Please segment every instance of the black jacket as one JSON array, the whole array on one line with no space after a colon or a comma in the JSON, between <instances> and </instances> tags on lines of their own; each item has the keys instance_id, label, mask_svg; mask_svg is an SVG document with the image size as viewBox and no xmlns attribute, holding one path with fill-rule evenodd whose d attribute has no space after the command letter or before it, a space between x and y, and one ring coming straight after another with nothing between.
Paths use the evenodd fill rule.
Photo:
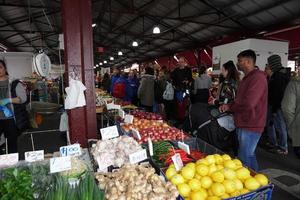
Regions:
<instances>
[{"instance_id":1,"label":"black jacket","mask_svg":"<svg viewBox=\"0 0 300 200\"><path fill-rule=\"evenodd\" d=\"M288 68L284 68L282 67L273 73L269 80L268 89L268 102L272 109L272 113L276 113L281 107L281 102L283 98L285 90L286 87L290 79L290 69Z\"/></svg>"}]
</instances>

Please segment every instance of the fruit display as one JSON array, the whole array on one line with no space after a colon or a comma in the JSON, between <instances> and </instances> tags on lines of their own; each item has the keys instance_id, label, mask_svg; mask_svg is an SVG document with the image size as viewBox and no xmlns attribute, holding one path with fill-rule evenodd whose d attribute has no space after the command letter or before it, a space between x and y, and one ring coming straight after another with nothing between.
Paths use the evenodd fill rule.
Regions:
<instances>
[{"instance_id":1,"label":"fruit display","mask_svg":"<svg viewBox=\"0 0 300 200\"><path fill-rule=\"evenodd\" d=\"M159 177L159 175L155 174L155 170L150 166L128 164L123 166L117 171L109 173L96 173L96 178L99 183L100 188L106 191L105 195L105 199L110 200L175 200L178 195L178 192L175 186L169 182L166 182Z\"/></svg>"},{"instance_id":2,"label":"fruit display","mask_svg":"<svg viewBox=\"0 0 300 200\"><path fill-rule=\"evenodd\" d=\"M186 199L192 200L213 199L223 199L242 195L255 190L260 187L268 185L269 182L267 177L262 174L257 174L252 176L250 171L242 165L241 161L237 159L233 159L227 154L223 155L216 154L212 155L209 155L202 159L200 159L196 162L192 162L185 165L180 171L177 172L173 164L166 171L166 176L177 188L181 196L182 196Z\"/></svg>"},{"instance_id":3,"label":"fruit display","mask_svg":"<svg viewBox=\"0 0 300 200\"><path fill-rule=\"evenodd\" d=\"M107 167L112 165L117 167L121 167L124 163L129 163L129 154L135 153L136 152L140 150L142 150L142 148L133 138L126 136L121 136L116 138L108 140L99 140L93 148L92 146L91 152L93 156L95 161L96 161L103 166Z\"/></svg>"},{"instance_id":4,"label":"fruit display","mask_svg":"<svg viewBox=\"0 0 300 200\"><path fill-rule=\"evenodd\" d=\"M135 110L131 112L130 113L130 114L139 119L157 120L161 120L163 119L161 115L149 112L147 112L139 110Z\"/></svg>"},{"instance_id":5,"label":"fruit display","mask_svg":"<svg viewBox=\"0 0 300 200\"><path fill-rule=\"evenodd\" d=\"M123 130L127 132L131 130L132 129L138 130L139 131L143 129L154 128L166 128L171 127L166 123L155 120L139 119L135 117L134 116L133 123L131 124L123 124L122 126Z\"/></svg>"}]
</instances>

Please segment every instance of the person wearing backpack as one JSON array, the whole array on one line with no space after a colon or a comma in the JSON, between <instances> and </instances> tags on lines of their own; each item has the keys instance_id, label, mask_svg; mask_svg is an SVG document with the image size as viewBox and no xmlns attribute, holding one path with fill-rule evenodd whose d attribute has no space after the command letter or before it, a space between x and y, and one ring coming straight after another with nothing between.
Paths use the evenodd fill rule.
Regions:
<instances>
[{"instance_id":1,"label":"person wearing backpack","mask_svg":"<svg viewBox=\"0 0 300 200\"><path fill-rule=\"evenodd\" d=\"M273 55L268 58L268 64L272 71L271 75L269 79L268 88L268 96L269 112L268 125L267 123L268 131L268 141L267 146L269 147L269 151L274 153L286 155L288 154L288 149L287 138L288 136L286 124L283 115L281 107L281 103L283 98L286 87L288 85L290 78L290 72L289 68L282 67L281 58L279 55ZM278 138L277 138L275 130L279 133Z\"/></svg>"},{"instance_id":2,"label":"person wearing backpack","mask_svg":"<svg viewBox=\"0 0 300 200\"><path fill-rule=\"evenodd\" d=\"M13 153L17 152L17 141L19 130L17 125L22 125L26 124L26 116L21 116L23 110L21 107L25 106L24 104L27 100L27 96L26 91L22 84L17 81L10 83L9 76L7 70L6 63L2 60L0 60L0 134L3 133L7 139L8 153Z\"/></svg>"},{"instance_id":3,"label":"person wearing backpack","mask_svg":"<svg viewBox=\"0 0 300 200\"><path fill-rule=\"evenodd\" d=\"M151 112L152 112L155 98L154 93L154 86L155 82L154 69L150 67L146 67L145 69L145 73L141 78L140 85L138 89L138 97L140 101L141 107L145 108L146 111Z\"/></svg>"},{"instance_id":4,"label":"person wearing backpack","mask_svg":"<svg viewBox=\"0 0 300 200\"><path fill-rule=\"evenodd\" d=\"M110 92L113 96L113 88L117 79L120 77L120 71L116 66L113 70L113 72L111 78Z\"/></svg>"},{"instance_id":5,"label":"person wearing backpack","mask_svg":"<svg viewBox=\"0 0 300 200\"><path fill-rule=\"evenodd\" d=\"M125 101L131 102L132 90L129 83L127 75L123 71L120 76L115 82L113 86L113 96L117 98L121 99Z\"/></svg>"}]
</instances>

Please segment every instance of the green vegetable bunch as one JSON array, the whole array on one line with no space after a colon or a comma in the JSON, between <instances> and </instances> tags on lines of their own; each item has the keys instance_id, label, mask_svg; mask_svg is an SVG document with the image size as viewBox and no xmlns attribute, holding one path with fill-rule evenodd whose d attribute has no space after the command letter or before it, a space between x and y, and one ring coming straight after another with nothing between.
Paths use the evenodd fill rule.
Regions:
<instances>
[{"instance_id":1,"label":"green vegetable bunch","mask_svg":"<svg viewBox=\"0 0 300 200\"><path fill-rule=\"evenodd\" d=\"M33 200L32 177L30 173L27 169L9 168L4 171L0 180L0 200Z\"/></svg>"}]
</instances>

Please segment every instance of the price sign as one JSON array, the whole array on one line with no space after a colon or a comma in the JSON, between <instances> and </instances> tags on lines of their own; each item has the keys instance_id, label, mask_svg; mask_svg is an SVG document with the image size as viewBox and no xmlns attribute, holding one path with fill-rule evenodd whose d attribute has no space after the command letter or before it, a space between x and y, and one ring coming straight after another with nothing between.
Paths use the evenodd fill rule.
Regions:
<instances>
[{"instance_id":1,"label":"price sign","mask_svg":"<svg viewBox=\"0 0 300 200\"><path fill-rule=\"evenodd\" d=\"M19 160L19 154L17 153L12 153L10 154L0 155L0 167L12 166L13 165L17 164Z\"/></svg>"},{"instance_id":2,"label":"price sign","mask_svg":"<svg viewBox=\"0 0 300 200\"><path fill-rule=\"evenodd\" d=\"M119 135L119 133L116 125L114 126L112 126L100 129L100 133L101 133L102 140L106 140L120 136Z\"/></svg>"},{"instance_id":3,"label":"price sign","mask_svg":"<svg viewBox=\"0 0 300 200\"><path fill-rule=\"evenodd\" d=\"M44 150L40 150L36 151L33 151L25 152L25 161L30 162L34 162L44 160Z\"/></svg>"},{"instance_id":4,"label":"price sign","mask_svg":"<svg viewBox=\"0 0 300 200\"><path fill-rule=\"evenodd\" d=\"M183 150L188 154L190 154L190 150L189 145L188 145L183 142L178 142L178 147Z\"/></svg>"},{"instance_id":5,"label":"price sign","mask_svg":"<svg viewBox=\"0 0 300 200\"><path fill-rule=\"evenodd\" d=\"M61 156L80 156L81 154L81 149L80 144L74 144L72 145L71 145L60 147L60 152Z\"/></svg>"},{"instance_id":6,"label":"price sign","mask_svg":"<svg viewBox=\"0 0 300 200\"><path fill-rule=\"evenodd\" d=\"M139 140L141 140L141 136L138 130L132 128L131 131L132 129L132 133L135 138Z\"/></svg>"},{"instance_id":7,"label":"price sign","mask_svg":"<svg viewBox=\"0 0 300 200\"><path fill-rule=\"evenodd\" d=\"M69 156L65 156L67 157L60 157L50 158L50 173L54 173L70 170L72 169L71 162L71 157Z\"/></svg>"},{"instance_id":8,"label":"price sign","mask_svg":"<svg viewBox=\"0 0 300 200\"><path fill-rule=\"evenodd\" d=\"M142 149L144 150L141 150L137 152L133 153L129 155L129 160L131 164L134 164L142 161L146 159L147 159L147 154L146 149Z\"/></svg>"},{"instance_id":9,"label":"price sign","mask_svg":"<svg viewBox=\"0 0 300 200\"><path fill-rule=\"evenodd\" d=\"M98 156L96 159L96 160L98 164L98 170L102 171L103 172L107 172L108 167L114 164L115 163L111 162L111 159L106 159L105 161L101 160Z\"/></svg>"},{"instance_id":10,"label":"price sign","mask_svg":"<svg viewBox=\"0 0 300 200\"><path fill-rule=\"evenodd\" d=\"M151 138L148 138L148 145L150 156L153 156L154 152L153 154L153 144Z\"/></svg>"},{"instance_id":11,"label":"price sign","mask_svg":"<svg viewBox=\"0 0 300 200\"><path fill-rule=\"evenodd\" d=\"M112 110L117 109L115 110L121 109L121 106L119 105L117 105L113 103L110 103L106 105L107 109L108 110Z\"/></svg>"},{"instance_id":12,"label":"price sign","mask_svg":"<svg viewBox=\"0 0 300 200\"><path fill-rule=\"evenodd\" d=\"M181 158L180 155L181 154L176 153L173 157L172 155L172 160L174 164L176 170L178 171L183 167L183 163Z\"/></svg>"},{"instance_id":13,"label":"price sign","mask_svg":"<svg viewBox=\"0 0 300 200\"><path fill-rule=\"evenodd\" d=\"M125 113L123 109L119 109L118 112L119 115L123 120L125 116Z\"/></svg>"},{"instance_id":14,"label":"price sign","mask_svg":"<svg viewBox=\"0 0 300 200\"><path fill-rule=\"evenodd\" d=\"M128 124L132 124L133 122L134 116L132 115L126 114L125 117L124 122Z\"/></svg>"}]
</instances>

